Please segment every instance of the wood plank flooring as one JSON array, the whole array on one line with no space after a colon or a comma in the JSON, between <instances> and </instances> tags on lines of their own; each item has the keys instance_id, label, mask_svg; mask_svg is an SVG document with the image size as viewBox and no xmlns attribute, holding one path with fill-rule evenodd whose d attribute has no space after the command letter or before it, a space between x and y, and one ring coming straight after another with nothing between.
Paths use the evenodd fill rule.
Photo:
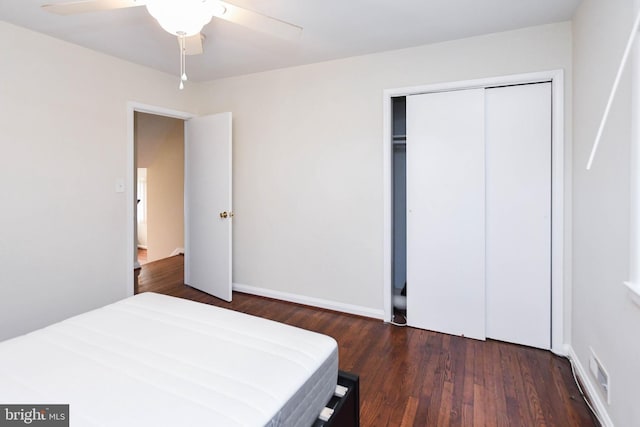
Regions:
<instances>
[{"instance_id":1,"label":"wood plank flooring","mask_svg":"<svg viewBox=\"0 0 640 427\"><path fill-rule=\"evenodd\" d=\"M139 248L137 250L137 259L139 264L142 265L147 263L148 261L148 253L147 249Z\"/></svg>"},{"instance_id":2,"label":"wood plank flooring","mask_svg":"<svg viewBox=\"0 0 640 427\"><path fill-rule=\"evenodd\" d=\"M227 303L184 285L182 255L143 265L138 279L137 292L151 291L194 300L274 320L332 336L339 344L340 369L360 374L361 426L432 426L436 427L455 426L533 426L586 427L598 425L581 397L573 379L568 361L549 352L491 340L484 342L407 327L398 327L376 320L234 292L233 302Z\"/></svg>"}]
</instances>

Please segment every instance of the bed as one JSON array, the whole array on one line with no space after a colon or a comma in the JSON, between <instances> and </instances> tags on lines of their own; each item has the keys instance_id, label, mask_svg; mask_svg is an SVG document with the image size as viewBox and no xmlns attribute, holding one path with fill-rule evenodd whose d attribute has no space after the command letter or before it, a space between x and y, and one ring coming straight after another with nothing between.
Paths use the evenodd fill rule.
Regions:
<instances>
[{"instance_id":1,"label":"bed","mask_svg":"<svg viewBox=\"0 0 640 427\"><path fill-rule=\"evenodd\" d=\"M155 293L143 293L10 340L0 343L0 404L69 404L71 426L292 426L333 425L329 422L318 423L318 417L334 395L339 381L337 344L331 337L230 310Z\"/></svg>"}]
</instances>

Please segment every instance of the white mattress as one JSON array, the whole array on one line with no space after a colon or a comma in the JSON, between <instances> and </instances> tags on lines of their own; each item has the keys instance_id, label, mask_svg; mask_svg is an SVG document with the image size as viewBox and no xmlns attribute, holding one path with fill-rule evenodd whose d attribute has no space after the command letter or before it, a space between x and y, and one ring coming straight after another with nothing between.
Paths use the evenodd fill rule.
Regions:
<instances>
[{"instance_id":1,"label":"white mattress","mask_svg":"<svg viewBox=\"0 0 640 427\"><path fill-rule=\"evenodd\" d=\"M330 337L271 321L216 307L154 293L144 293L75 317L23 336L0 343L0 404L70 404L71 426L310 426L333 393L337 380L338 360L336 342Z\"/></svg>"}]
</instances>

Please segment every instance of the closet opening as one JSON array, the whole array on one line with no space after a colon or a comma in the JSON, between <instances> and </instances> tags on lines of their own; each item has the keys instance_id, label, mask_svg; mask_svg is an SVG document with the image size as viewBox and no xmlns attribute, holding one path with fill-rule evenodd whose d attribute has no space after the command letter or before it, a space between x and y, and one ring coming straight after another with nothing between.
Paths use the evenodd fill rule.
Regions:
<instances>
[{"instance_id":1,"label":"closet opening","mask_svg":"<svg viewBox=\"0 0 640 427\"><path fill-rule=\"evenodd\" d=\"M406 96L392 98L392 139L393 143L392 162L393 225L392 260L392 294L393 308L392 323L399 325L406 325L407 291L407 257L406 198Z\"/></svg>"}]
</instances>

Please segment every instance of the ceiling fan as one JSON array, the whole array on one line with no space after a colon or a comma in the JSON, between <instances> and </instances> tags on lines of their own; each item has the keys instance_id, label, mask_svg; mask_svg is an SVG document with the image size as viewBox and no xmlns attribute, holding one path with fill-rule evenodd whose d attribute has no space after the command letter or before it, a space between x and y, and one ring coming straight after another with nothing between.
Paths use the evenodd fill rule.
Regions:
<instances>
[{"instance_id":1,"label":"ceiling fan","mask_svg":"<svg viewBox=\"0 0 640 427\"><path fill-rule=\"evenodd\" d=\"M155 18L163 29L177 37L180 47L181 62L180 81L180 90L184 87L183 82L187 80L185 69L185 55L203 54L203 44L204 37L201 33L202 28L214 17L226 20L269 35L287 40L294 40L300 37L302 27L225 2L217 0L78 0L68 2L45 4L41 8L48 12L60 15L70 15L135 7L145 6L150 15Z\"/></svg>"}]
</instances>

